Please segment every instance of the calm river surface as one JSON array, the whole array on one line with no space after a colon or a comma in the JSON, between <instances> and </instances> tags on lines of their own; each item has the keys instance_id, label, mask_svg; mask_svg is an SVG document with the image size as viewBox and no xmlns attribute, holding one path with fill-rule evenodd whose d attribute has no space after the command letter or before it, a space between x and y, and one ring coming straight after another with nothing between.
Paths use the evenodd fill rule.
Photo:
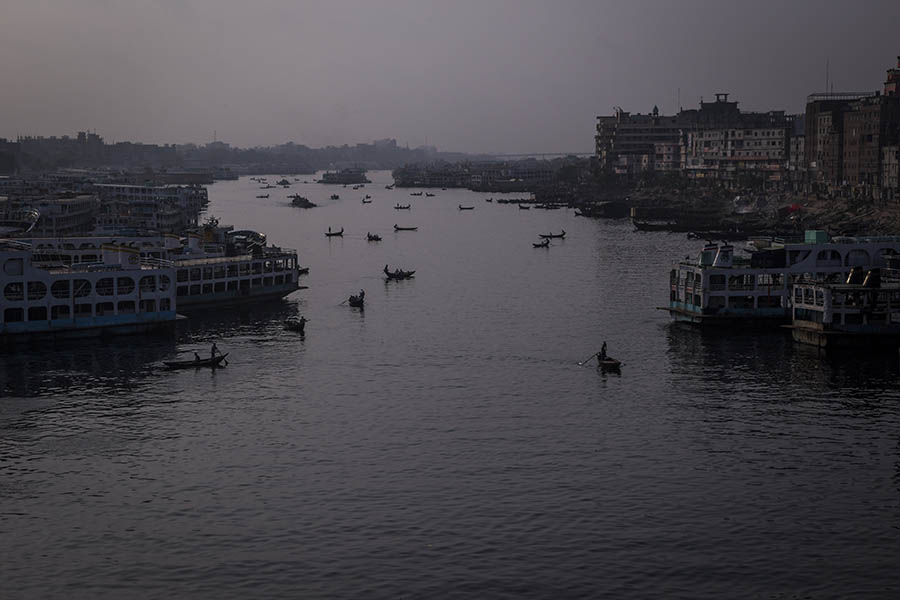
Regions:
<instances>
[{"instance_id":1,"label":"calm river surface","mask_svg":"<svg viewBox=\"0 0 900 600\"><path fill-rule=\"evenodd\" d=\"M298 249L309 288L267 305L191 316L173 337L134 337L0 354L0 598L597 598L888 598L900 595L900 396L896 356L827 362L780 335L710 335L672 326L656 307L666 302L669 263L701 246L673 233L636 234L627 222L580 219L569 210L545 211L484 202L490 194L437 189L433 198L383 188L391 174L377 171L363 190L306 184L263 192L249 178L211 185L209 211L224 223L265 232L270 242ZM192 349L207 352L213 340L230 356L227 369L167 372L160 362ZM620 377L577 365L604 342L625 363ZM298 313L309 318L305 338L282 329L283 318ZM410 281L384 282L384 264L417 271ZM531 248L539 233L568 231L548 249ZM367 290L364 314L340 303L361 288ZM321 206L308 210L292 208L286 195L299 192ZM327 227L346 230L343 238L325 238ZM383 242L367 243L366 231L381 233ZM396 202L413 204L410 211L392 210ZM394 223L419 230L393 233Z\"/></svg>"}]
</instances>

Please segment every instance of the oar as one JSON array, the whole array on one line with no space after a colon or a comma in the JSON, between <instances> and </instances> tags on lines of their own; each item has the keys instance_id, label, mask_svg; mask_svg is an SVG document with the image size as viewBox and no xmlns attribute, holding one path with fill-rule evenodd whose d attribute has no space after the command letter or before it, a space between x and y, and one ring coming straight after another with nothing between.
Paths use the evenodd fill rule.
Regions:
<instances>
[{"instance_id":1,"label":"oar","mask_svg":"<svg viewBox=\"0 0 900 600\"><path fill-rule=\"evenodd\" d=\"M598 352L596 352L583 361L576 363L580 366L584 365L586 363L590 360L592 359L600 353Z\"/></svg>"},{"instance_id":2,"label":"oar","mask_svg":"<svg viewBox=\"0 0 900 600\"><path fill-rule=\"evenodd\" d=\"M339 304L339 306L340 306L346 303L346 301L347 303L349 299L350 298L346 299Z\"/></svg>"}]
</instances>

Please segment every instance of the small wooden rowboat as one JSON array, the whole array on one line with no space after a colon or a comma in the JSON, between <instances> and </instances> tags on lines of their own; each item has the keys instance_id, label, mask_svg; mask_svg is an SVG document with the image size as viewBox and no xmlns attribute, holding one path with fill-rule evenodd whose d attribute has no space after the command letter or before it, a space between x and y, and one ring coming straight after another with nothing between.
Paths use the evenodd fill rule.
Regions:
<instances>
[{"instance_id":1,"label":"small wooden rowboat","mask_svg":"<svg viewBox=\"0 0 900 600\"><path fill-rule=\"evenodd\" d=\"M326 237L342 237L344 232L343 226L340 231L336 232L333 232L329 231L325 233Z\"/></svg>"},{"instance_id":2,"label":"small wooden rowboat","mask_svg":"<svg viewBox=\"0 0 900 600\"><path fill-rule=\"evenodd\" d=\"M206 367L216 368L225 366L220 364L226 357L229 353L225 353L212 358L196 360L172 361L164 361L164 364L171 369L180 369Z\"/></svg>"},{"instance_id":3,"label":"small wooden rowboat","mask_svg":"<svg viewBox=\"0 0 900 600\"><path fill-rule=\"evenodd\" d=\"M539 237L546 239L563 238L565 238L566 234L565 230L562 230L560 234L539 234Z\"/></svg>"},{"instance_id":4,"label":"small wooden rowboat","mask_svg":"<svg viewBox=\"0 0 900 600\"><path fill-rule=\"evenodd\" d=\"M415 227L401 227L396 224L394 226L394 230L397 231L415 231L419 228Z\"/></svg>"}]
</instances>

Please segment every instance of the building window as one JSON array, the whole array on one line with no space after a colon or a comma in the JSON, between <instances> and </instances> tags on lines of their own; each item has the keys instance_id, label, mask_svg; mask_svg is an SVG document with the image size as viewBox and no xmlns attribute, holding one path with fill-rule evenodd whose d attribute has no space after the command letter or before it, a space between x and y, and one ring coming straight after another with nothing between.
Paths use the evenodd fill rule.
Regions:
<instances>
[{"instance_id":1,"label":"building window","mask_svg":"<svg viewBox=\"0 0 900 600\"><path fill-rule=\"evenodd\" d=\"M8 323L13 322L20 322L24 321L24 308L7 308L4 312L4 321Z\"/></svg>"}]
</instances>

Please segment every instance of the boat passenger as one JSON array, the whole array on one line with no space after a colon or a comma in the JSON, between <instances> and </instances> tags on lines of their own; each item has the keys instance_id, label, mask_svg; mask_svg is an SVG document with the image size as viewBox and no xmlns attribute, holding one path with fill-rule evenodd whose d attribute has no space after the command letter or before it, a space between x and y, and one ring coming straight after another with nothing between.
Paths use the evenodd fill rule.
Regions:
<instances>
[{"instance_id":1,"label":"boat passenger","mask_svg":"<svg viewBox=\"0 0 900 600\"><path fill-rule=\"evenodd\" d=\"M201 358L199 354L195 351L194 354L194 358L195 362L200 362L201 360Z\"/></svg>"},{"instance_id":2,"label":"boat passenger","mask_svg":"<svg viewBox=\"0 0 900 600\"><path fill-rule=\"evenodd\" d=\"M218 351L217 346L215 342L213 342L211 349L211 359L215 359L217 351Z\"/></svg>"}]
</instances>

